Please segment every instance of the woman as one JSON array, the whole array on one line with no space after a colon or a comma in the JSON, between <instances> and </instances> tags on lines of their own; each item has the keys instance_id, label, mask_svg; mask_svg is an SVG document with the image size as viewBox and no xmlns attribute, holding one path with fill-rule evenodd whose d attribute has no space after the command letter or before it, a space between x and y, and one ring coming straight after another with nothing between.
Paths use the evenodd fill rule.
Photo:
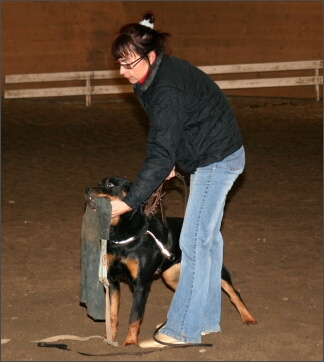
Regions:
<instances>
[{"instance_id":1,"label":"woman","mask_svg":"<svg viewBox=\"0 0 324 362\"><path fill-rule=\"evenodd\" d=\"M114 59L120 67L120 73L133 85L135 94L146 112L150 122L147 146L147 154L140 171L129 193L122 201L118 200L111 201L113 217L140 206L165 179L175 176L175 166L190 174L190 191L180 241L182 256L180 279L167 315L167 322L152 339L138 343L141 348L158 347L173 344L189 344L201 342L201 335L220 331L221 303L221 271L223 259L223 238L220 232L226 198L234 182L243 171L245 163L245 156L242 141L236 120L226 97L214 81L206 74L186 61L166 54L166 40L169 34L153 30L155 16L149 12L139 24L133 23L123 26L113 40L111 50Z\"/></svg>"}]
</instances>

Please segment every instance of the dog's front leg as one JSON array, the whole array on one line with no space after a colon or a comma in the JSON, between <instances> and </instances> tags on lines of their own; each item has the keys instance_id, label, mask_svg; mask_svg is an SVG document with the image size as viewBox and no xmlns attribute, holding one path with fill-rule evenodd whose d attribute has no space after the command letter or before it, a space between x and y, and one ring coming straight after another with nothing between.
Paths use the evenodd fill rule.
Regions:
<instances>
[{"instance_id":1,"label":"dog's front leg","mask_svg":"<svg viewBox=\"0 0 324 362\"><path fill-rule=\"evenodd\" d=\"M127 335L125 340L123 344L124 346L138 344L138 337L145 310L147 299L149 293L151 282L145 284L141 283L137 284L134 288L132 308L131 311Z\"/></svg>"},{"instance_id":2,"label":"dog's front leg","mask_svg":"<svg viewBox=\"0 0 324 362\"><path fill-rule=\"evenodd\" d=\"M120 302L120 287L119 283L110 283L109 293L110 295L110 311L111 325L112 339L115 340L117 336L118 321L118 317Z\"/></svg>"}]
</instances>

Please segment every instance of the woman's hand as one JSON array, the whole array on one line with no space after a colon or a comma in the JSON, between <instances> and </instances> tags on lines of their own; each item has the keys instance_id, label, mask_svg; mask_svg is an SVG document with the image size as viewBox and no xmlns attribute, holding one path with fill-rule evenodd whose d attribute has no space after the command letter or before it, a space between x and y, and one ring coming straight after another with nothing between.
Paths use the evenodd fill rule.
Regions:
<instances>
[{"instance_id":1,"label":"woman's hand","mask_svg":"<svg viewBox=\"0 0 324 362\"><path fill-rule=\"evenodd\" d=\"M110 201L112 209L111 212L111 217L113 218L125 213L126 212L130 211L131 209L126 203L121 200L117 199ZM166 180L168 180L176 176L175 166L173 168Z\"/></svg>"},{"instance_id":2,"label":"woman's hand","mask_svg":"<svg viewBox=\"0 0 324 362\"><path fill-rule=\"evenodd\" d=\"M176 176L175 166L174 166L168 177L165 179L168 180Z\"/></svg>"},{"instance_id":3,"label":"woman's hand","mask_svg":"<svg viewBox=\"0 0 324 362\"><path fill-rule=\"evenodd\" d=\"M117 199L115 200L111 200L110 202L112 207L111 216L113 218L131 210L131 208L124 202L121 200Z\"/></svg>"}]
</instances>

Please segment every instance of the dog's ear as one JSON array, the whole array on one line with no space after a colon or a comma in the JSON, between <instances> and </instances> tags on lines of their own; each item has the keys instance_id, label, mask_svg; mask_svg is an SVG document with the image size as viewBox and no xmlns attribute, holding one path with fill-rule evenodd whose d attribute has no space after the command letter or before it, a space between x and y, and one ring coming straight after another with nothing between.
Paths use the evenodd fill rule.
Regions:
<instances>
[{"instance_id":1,"label":"dog's ear","mask_svg":"<svg viewBox=\"0 0 324 362\"><path fill-rule=\"evenodd\" d=\"M109 178L107 177L103 179L102 179L100 183L99 182L98 187L107 187L109 182Z\"/></svg>"},{"instance_id":2,"label":"dog's ear","mask_svg":"<svg viewBox=\"0 0 324 362\"><path fill-rule=\"evenodd\" d=\"M122 189L127 195L130 190L132 184L133 183L127 180L124 181L128 181L122 185Z\"/></svg>"},{"instance_id":3,"label":"dog's ear","mask_svg":"<svg viewBox=\"0 0 324 362\"><path fill-rule=\"evenodd\" d=\"M101 181L102 188L103 186L109 194L116 196L122 199L124 197L129 193L132 182L127 179L123 177L115 176L107 178L106 178Z\"/></svg>"}]
</instances>

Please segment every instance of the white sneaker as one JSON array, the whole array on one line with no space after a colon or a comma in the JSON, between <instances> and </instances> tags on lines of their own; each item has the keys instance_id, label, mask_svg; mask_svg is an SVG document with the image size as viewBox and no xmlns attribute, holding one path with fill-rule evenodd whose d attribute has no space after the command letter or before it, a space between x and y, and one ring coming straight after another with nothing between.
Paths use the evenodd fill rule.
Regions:
<instances>
[{"instance_id":1,"label":"white sneaker","mask_svg":"<svg viewBox=\"0 0 324 362\"><path fill-rule=\"evenodd\" d=\"M216 333L221 331L216 331L214 332L201 332L202 337L203 336L207 335L211 333ZM160 329L166 322L162 323L160 323L156 325L156 330Z\"/></svg>"},{"instance_id":2,"label":"white sneaker","mask_svg":"<svg viewBox=\"0 0 324 362\"><path fill-rule=\"evenodd\" d=\"M159 333L155 336L156 340L152 338L152 339L145 340L139 343L138 344L139 347L144 348L162 348L166 346L179 345L186 345L186 343L181 341L179 341L171 337Z\"/></svg>"}]
</instances>

